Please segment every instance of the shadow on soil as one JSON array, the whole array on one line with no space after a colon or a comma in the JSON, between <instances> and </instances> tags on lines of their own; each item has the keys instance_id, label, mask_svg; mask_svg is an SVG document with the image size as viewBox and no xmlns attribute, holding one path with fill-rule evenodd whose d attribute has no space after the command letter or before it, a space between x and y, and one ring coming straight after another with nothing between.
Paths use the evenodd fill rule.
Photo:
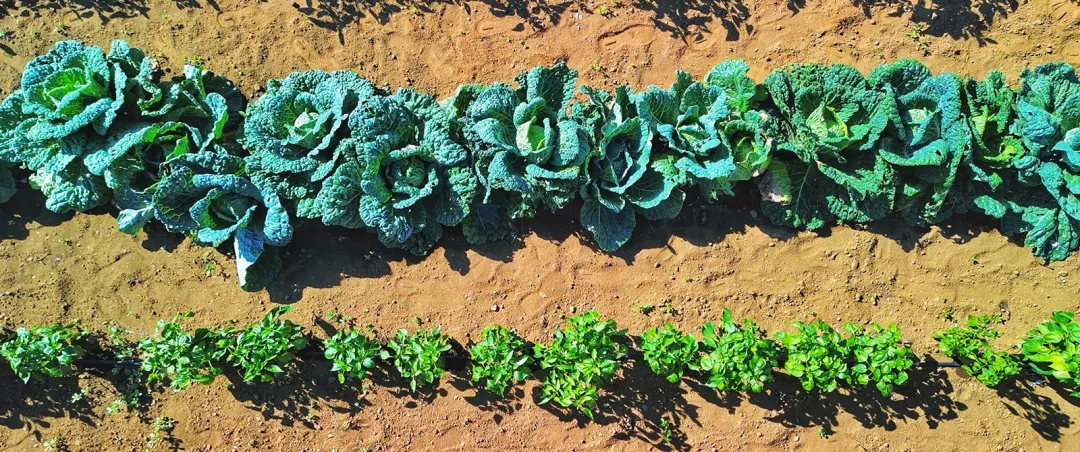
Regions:
<instances>
[{"instance_id":1,"label":"shadow on soil","mask_svg":"<svg viewBox=\"0 0 1080 452\"><path fill-rule=\"evenodd\" d=\"M1009 15L1019 7L1020 0L917 0L913 3L907 0L850 0L853 4L861 9L865 17L870 18L882 11L893 17L907 16L913 24L912 33L938 37L948 37L952 39L961 39L974 38L981 45L997 43L983 36L997 21ZM806 0L788 0L787 6L793 13L797 13L808 7Z\"/></svg>"},{"instance_id":2,"label":"shadow on soil","mask_svg":"<svg viewBox=\"0 0 1080 452\"><path fill-rule=\"evenodd\" d=\"M495 17L513 17L537 31L557 25L579 13L610 14L620 5L592 8L579 0L294 0L291 6L313 24L337 34L339 42L345 44L344 30L351 24L366 18L385 25L396 14L438 15L447 6L461 7L469 14L477 7L487 8ZM996 22L1017 9L1021 0L918 0L913 4L907 0L851 0L869 18L881 11L895 17L906 16L920 28L912 32L935 37L958 39L975 38L980 44L995 43L983 36ZM658 29L678 38L695 39L705 34L722 33L729 42L753 33L755 27L750 23L751 9L743 0L628 0L628 6L650 13L652 24ZM45 10L74 12L81 19L96 18L102 22L139 16L147 17L153 0L0 0L0 15L29 15ZM180 9L208 7L218 12L221 8L216 0L170 0ZM795 14L812 6L805 0L787 0L788 9Z\"/></svg>"},{"instance_id":3,"label":"shadow on soil","mask_svg":"<svg viewBox=\"0 0 1080 452\"><path fill-rule=\"evenodd\" d=\"M719 392L688 375L680 385L672 385L654 374L644 363L635 361L623 365L617 378L602 391L594 420L548 405L542 406L564 422L577 421L581 426L590 422L616 426L616 438L627 439L635 437L665 449L690 450L690 445L683 443L679 430L687 423L702 426L697 419L699 407L688 401L686 396L692 392L709 404L719 406L731 413L746 403L766 411L765 419L789 427L817 427L824 436L838 428L841 412L852 417L865 428L897 429L898 423L921 421L930 429L936 429L941 423L956 419L968 406L951 398L954 389L944 369L914 369L908 384L897 388L892 396L884 397L871 386L856 391L842 390L827 394L803 391L797 380L785 374L778 374L768 390L757 394ZM1033 384L1022 381L1005 382L998 393L1012 413L1027 420L1038 434L1048 441L1060 442L1063 430L1071 426L1071 420L1051 398L1036 393ZM539 393L538 386L532 394L535 399Z\"/></svg>"},{"instance_id":4,"label":"shadow on soil","mask_svg":"<svg viewBox=\"0 0 1080 452\"><path fill-rule=\"evenodd\" d=\"M323 360L310 360L296 363L304 368L304 372L293 372L290 378L278 379L271 383L247 383L230 367L224 374L231 383L229 389L236 400L245 404L248 408L259 412L265 420L274 420L286 427L302 425L308 428L319 428L317 414L325 405L335 412L354 414L371 405L364 397L365 387L348 380L345 385L338 382L336 374L330 370L331 362ZM383 379L382 375L378 373L372 376L374 382Z\"/></svg>"},{"instance_id":5,"label":"shadow on soil","mask_svg":"<svg viewBox=\"0 0 1080 452\"><path fill-rule=\"evenodd\" d=\"M478 0L474 1L450 0L296 0L293 4L297 11L304 15L315 25L336 32L340 42L344 43L343 30L352 23L362 19L371 19L381 24L387 23L393 15L402 13L418 15L437 14L446 6L458 6L470 14L478 6L486 8L495 16L516 18L534 30L541 30L557 25L578 13L611 14L617 6L605 6L593 9L579 0ZM652 22L658 29L677 37L685 37L691 34L713 32L708 28L718 22L723 29L728 40L736 40L745 33L752 33L752 28L746 22L750 15L750 10L742 0L630 0L629 6L652 13Z\"/></svg>"},{"instance_id":6,"label":"shadow on soil","mask_svg":"<svg viewBox=\"0 0 1080 452\"><path fill-rule=\"evenodd\" d=\"M0 0L0 16L8 16L33 15L45 10L74 13L79 19L87 19L96 18L104 24L112 20L119 20L137 17L147 17L150 9L152 0ZM217 0L166 0L181 9L198 8L206 7L221 12Z\"/></svg>"},{"instance_id":7,"label":"shadow on soil","mask_svg":"<svg viewBox=\"0 0 1080 452\"><path fill-rule=\"evenodd\" d=\"M391 274L391 262L403 262L410 265L439 257L416 257L402 250L385 248L367 231L325 227L310 220L299 225L293 240L283 252L283 269L267 289L272 301L279 303L291 303L301 300L305 289L334 287L346 278L377 278ZM664 221L639 222L630 241L613 254L631 266L643 250L666 248L675 252L669 245L673 237L677 236L697 246L704 246L721 241L730 232L743 232L749 226L759 226L777 236L783 236L782 229L763 224L756 225L745 209L732 210L730 206L704 205L689 199L683 211L677 218ZM464 276L471 270L473 255L500 262L512 262L515 252L524 246L522 238L534 234L541 239L557 243L564 242L573 236L600 256L605 254L579 226L578 205L572 205L556 213L540 212L536 218L517 222L517 239L478 245L469 244L458 228L447 228L435 248L441 248L443 257L452 270Z\"/></svg>"},{"instance_id":8,"label":"shadow on soil","mask_svg":"<svg viewBox=\"0 0 1080 452\"><path fill-rule=\"evenodd\" d=\"M25 384L7 369L3 370L0 381L5 389L0 394L0 426L11 431L24 430L26 435L36 434L35 427L48 428L52 419L70 418L96 427L96 417L93 412L93 406L85 401L73 401L73 397L81 391L77 378L50 378L43 382L31 381ZM38 443L44 439L37 437Z\"/></svg>"}]
</instances>

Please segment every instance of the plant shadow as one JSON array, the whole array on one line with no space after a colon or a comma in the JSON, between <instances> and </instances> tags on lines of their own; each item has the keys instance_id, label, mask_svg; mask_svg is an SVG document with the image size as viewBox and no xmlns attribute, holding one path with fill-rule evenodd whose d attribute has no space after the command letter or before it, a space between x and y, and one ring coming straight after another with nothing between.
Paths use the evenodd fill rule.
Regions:
<instances>
[{"instance_id":1,"label":"plant shadow","mask_svg":"<svg viewBox=\"0 0 1080 452\"><path fill-rule=\"evenodd\" d=\"M146 17L149 10L148 0L0 0L0 16L29 15L37 16L43 10L72 12L80 19L98 18L102 25L112 20L139 17ZM177 0L178 4L183 3L190 3L197 0Z\"/></svg>"},{"instance_id":2,"label":"plant shadow","mask_svg":"<svg viewBox=\"0 0 1080 452\"><path fill-rule=\"evenodd\" d=\"M4 371L0 378L5 389L0 396L0 425L10 431L47 428L51 425L48 419L65 418L73 419L90 426L96 426L92 405L88 401L73 399L81 390L77 377L57 378L50 378L42 382L32 380L28 383L24 383L9 371Z\"/></svg>"},{"instance_id":3,"label":"plant shadow","mask_svg":"<svg viewBox=\"0 0 1080 452\"><path fill-rule=\"evenodd\" d=\"M149 0L0 0L0 16L31 15L37 16L42 10L72 12L81 20L97 17L103 25L112 20L140 17L146 18L150 9ZM216 0L172 0L176 7L180 9L202 8L206 6L220 12L221 9Z\"/></svg>"},{"instance_id":4,"label":"plant shadow","mask_svg":"<svg viewBox=\"0 0 1080 452\"><path fill-rule=\"evenodd\" d=\"M483 5L495 17L516 19L536 30L542 30L560 24L568 14L581 12L607 14L607 7L602 11L593 11L585 2L578 0L429 0L296 0L292 6L315 26L335 32L341 45L345 42L344 31L349 25L363 19L370 19L379 24L386 24L394 14L407 13L421 16L442 14L442 6L459 6L471 15L475 6ZM742 0L631 0L630 6L651 14L651 21L657 29L674 37L685 39L689 36L712 32L707 28L717 20L724 29L727 41L737 40L744 33L753 33L753 27L746 23L750 16L750 10Z\"/></svg>"},{"instance_id":5,"label":"plant shadow","mask_svg":"<svg viewBox=\"0 0 1080 452\"><path fill-rule=\"evenodd\" d=\"M910 13L910 21L914 24L911 33L954 39L975 39L979 46L997 43L993 39L985 37L985 33L991 29L996 21L1009 15L1019 7L1019 0L917 0L913 3L906 0L851 0L852 4L860 8L864 16L868 18L874 17L878 10L887 10L886 14L893 17L899 17ZM794 13L798 13L807 7L806 0L787 0L787 8Z\"/></svg>"},{"instance_id":6,"label":"plant shadow","mask_svg":"<svg viewBox=\"0 0 1080 452\"><path fill-rule=\"evenodd\" d=\"M65 213L55 213L45 208L45 198L39 191L31 189L26 183L18 183L17 194L5 203L0 203L0 218L4 218L4 222L0 224L0 240L7 239L23 240L29 237L29 232L33 227L29 223L35 223L41 226L56 226L71 219L75 215L71 212Z\"/></svg>"},{"instance_id":7,"label":"plant shadow","mask_svg":"<svg viewBox=\"0 0 1080 452\"><path fill-rule=\"evenodd\" d=\"M232 368L225 369L224 374L229 381L229 389L235 399L246 404L248 408L259 412L265 420L276 420L286 427L299 424L309 428L318 428L317 412L326 405L334 412L353 415L372 404L365 397L364 387L357 388L354 381L346 380L345 385L338 382L336 374L330 370L331 362L323 360L308 360L297 364L305 369L295 371L286 378L279 378L268 384L244 382L241 376Z\"/></svg>"},{"instance_id":8,"label":"plant shadow","mask_svg":"<svg viewBox=\"0 0 1080 452\"><path fill-rule=\"evenodd\" d=\"M998 394L1004 399L1002 403L1011 414L1023 417L1040 436L1047 441L1058 442L1062 441L1062 430L1069 428L1072 424L1071 418L1063 412L1060 406L1050 398L1035 392L1036 387L1032 382L1020 379L1014 378L1001 383L997 390ZM1063 394L1064 399L1069 400L1069 396Z\"/></svg>"}]
</instances>

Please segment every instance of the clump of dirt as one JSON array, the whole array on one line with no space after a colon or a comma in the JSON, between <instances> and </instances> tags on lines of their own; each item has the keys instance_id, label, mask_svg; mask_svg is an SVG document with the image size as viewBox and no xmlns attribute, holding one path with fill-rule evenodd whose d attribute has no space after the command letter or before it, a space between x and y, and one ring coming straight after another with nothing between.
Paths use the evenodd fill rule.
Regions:
<instances>
[{"instance_id":1,"label":"clump of dirt","mask_svg":"<svg viewBox=\"0 0 1080 452\"><path fill-rule=\"evenodd\" d=\"M288 249L280 279L266 292L246 294L237 289L230 258L153 228L133 238L120 233L108 213L57 215L45 211L41 198L23 186L19 197L0 207L0 265L0 325L7 327L75 320L96 331L114 323L134 336L152 334L155 320L192 310L191 327L251 322L279 303L292 303L290 318L322 337L330 333L319 319L332 311L374 326L384 337L400 327L439 326L464 344L493 322L515 328L530 341L547 341L566 316L594 308L636 334L669 321L689 332L727 308L776 332L794 320L897 323L920 355L937 350L930 333L950 326L941 314L1001 313L1008 318L999 347L1009 347L1054 310L1078 310L1080 258L1044 266L1020 245L964 219L921 231L883 221L866 228L839 227L813 234L773 227L748 208L696 207L676 220L652 224L615 255L602 254L579 236L573 215L543 216L527 223L521 243L474 247L452 232L431 257L416 260L382 248L368 234L304 224ZM248 97L257 97L265 81L295 70L352 68L382 86L412 86L445 96L461 83L506 81L528 67L564 59L592 86L669 84L677 67L699 76L720 59L746 58L758 80L781 64L810 61L851 63L863 71L899 57L917 57L933 69L980 77L995 68L1014 80L1023 67L1047 61L1080 62L1079 6L1066 0L871 2L844 0L627 1L433 2L139 0L38 2L23 0L0 5L0 91L14 90L23 65L61 39L78 39L101 45L119 37L156 55L172 72L191 59L236 80ZM143 448L157 416L177 420L172 437L184 449L300 450L413 449L638 450L661 446L666 417L677 449L1004 450L1066 448L1077 434L1075 402L1054 390L1020 383L996 392L955 371L918 371L892 400L865 392L820 397L798 390L795 382L783 379L766 395L717 394L695 383L667 384L638 363L625 368L603 394L597 422L586 422L535 404L536 383L526 385L507 401L496 400L473 387L466 369L449 372L433 393L407 396L396 378L379 372L368 387L341 387L325 362L303 362L296 377L272 385L250 386L233 377L175 394L154 394L153 401L133 410L112 403L129 392L122 375L87 371L76 379L24 385L5 373L0 405L0 446L23 451L60 436L73 451ZM643 315L635 305L668 306Z\"/></svg>"}]
</instances>

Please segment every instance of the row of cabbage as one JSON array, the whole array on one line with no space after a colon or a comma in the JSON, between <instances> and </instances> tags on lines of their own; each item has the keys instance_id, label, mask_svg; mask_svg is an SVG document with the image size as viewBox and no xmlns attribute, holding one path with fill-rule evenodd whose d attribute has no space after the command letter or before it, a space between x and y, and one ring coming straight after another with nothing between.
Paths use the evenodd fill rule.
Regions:
<instances>
[{"instance_id":1,"label":"row of cabbage","mask_svg":"<svg viewBox=\"0 0 1080 452\"><path fill-rule=\"evenodd\" d=\"M601 249L611 252L628 242L638 221L675 218L689 197L712 203L732 194L738 181L754 181L760 193L760 210L775 224L811 230L838 223L866 223L894 214L917 227L942 222L955 213L978 212L999 220L1003 233L1019 236L1041 259L1062 260L1080 245L1080 80L1069 64L1048 64L1022 72L1019 90L1010 88L1002 74L994 71L981 80L931 72L917 61L905 60L879 66L866 76L846 65L794 64L777 69L760 84L747 77L748 65L742 60L722 61L698 81L678 70L673 86L635 92L624 86L610 92L577 85L577 73L562 63L522 72L512 84L465 84L443 101L405 87L391 94L350 71L306 71L268 82L264 95L250 105L230 81L191 65L179 77L163 81L155 60L117 40L109 52L69 40L28 63L19 88L0 105L0 166L28 169L30 184L45 194L47 208L60 213L116 205L120 230L131 234L153 219L201 244L216 247L233 240L241 286L256 291L269 282L281 266L277 248L289 243L296 222L306 218L331 226L370 229L384 245L428 254L447 227L458 227L471 244L512 238L516 220L565 208L580 199L580 222ZM0 198L10 197L15 185L7 169L0 169Z\"/></svg>"},{"instance_id":2,"label":"row of cabbage","mask_svg":"<svg viewBox=\"0 0 1080 452\"><path fill-rule=\"evenodd\" d=\"M780 368L806 391L833 392L842 387L850 391L873 391L887 397L910 380L916 357L895 326L845 324L840 332L820 319L810 323L793 322L793 331L777 332L773 341L751 320L736 322L725 308L719 322L702 324L700 339L668 323L632 339L611 320L591 311L566 319L567 327L554 333L551 343L531 344L511 329L496 325L486 328L477 341L467 345L472 380L495 395L505 396L511 388L535 377L541 380L537 403L552 404L593 418L603 386L612 382L632 348L656 375L676 385L686 377L719 391L759 393L773 386L776 368ZM100 357L124 358L139 368L131 380L154 389L182 390L193 384L210 384L230 367L243 383L271 383L296 370L296 358L316 342L302 327L281 317L291 309L286 306L273 309L263 320L241 328L201 328L189 333L179 323L190 314L159 322L155 334L133 342L121 333L92 335L72 323L23 329L0 339L0 353L23 382L73 376L75 362L91 352ZM1020 375L1022 365L1080 396L1080 352L1080 326L1071 312L1055 312L1050 320L1032 329L1019 347L1022 353L1014 354L992 348L1001 317L971 316L966 324L935 333L942 353L958 361L966 372L991 388ZM363 380L379 366L393 367L409 391L425 391L441 379L447 354L454 348L452 339L437 328L398 331L384 340L338 315L325 323L341 326L313 351L333 364L330 369L342 384ZM464 349L454 353L464 358Z\"/></svg>"}]
</instances>

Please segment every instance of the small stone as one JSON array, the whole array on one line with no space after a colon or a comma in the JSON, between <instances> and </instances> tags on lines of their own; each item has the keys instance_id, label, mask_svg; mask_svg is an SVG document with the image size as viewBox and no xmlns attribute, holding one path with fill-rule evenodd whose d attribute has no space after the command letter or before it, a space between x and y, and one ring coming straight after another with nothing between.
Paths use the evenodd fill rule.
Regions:
<instances>
[{"instance_id":1,"label":"small stone","mask_svg":"<svg viewBox=\"0 0 1080 452\"><path fill-rule=\"evenodd\" d=\"M493 304L490 309L493 312L497 312L499 311L499 307L497 304Z\"/></svg>"},{"instance_id":2,"label":"small stone","mask_svg":"<svg viewBox=\"0 0 1080 452\"><path fill-rule=\"evenodd\" d=\"M800 437L799 435L795 435L793 439L795 443L800 441Z\"/></svg>"}]
</instances>

